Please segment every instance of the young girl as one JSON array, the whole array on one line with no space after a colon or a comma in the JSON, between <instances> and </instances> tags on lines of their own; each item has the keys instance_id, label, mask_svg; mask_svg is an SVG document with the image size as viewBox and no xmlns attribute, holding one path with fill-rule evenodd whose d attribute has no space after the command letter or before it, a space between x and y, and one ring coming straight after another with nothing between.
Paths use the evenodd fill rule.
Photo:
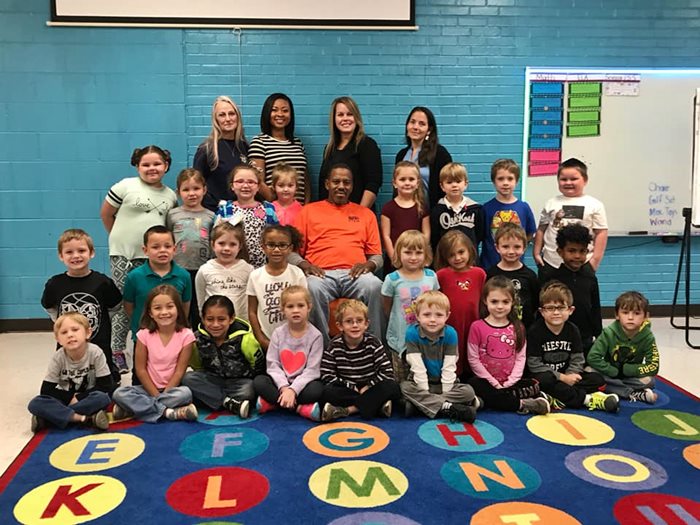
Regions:
<instances>
[{"instance_id":1,"label":"young girl","mask_svg":"<svg viewBox=\"0 0 700 525\"><path fill-rule=\"evenodd\" d=\"M138 177L127 178L123 179L111 187L100 210L100 217L109 236L109 250L112 279L122 293L126 274L132 269L143 264L147 260L142 249L144 232L150 227L156 225L165 225L167 213L177 202L177 196L173 190L163 185L161 181L170 166L171 159L170 152L154 145L136 148L131 157L131 165L137 168ZM129 326L129 321L121 306L112 319L112 348L115 365L121 373L128 373L128 368L124 354Z\"/></svg>"},{"instance_id":2,"label":"young girl","mask_svg":"<svg viewBox=\"0 0 700 525\"><path fill-rule=\"evenodd\" d=\"M157 285L147 296L135 349L133 386L120 387L113 394L114 407L113 414L115 420L133 416L145 422L155 423L162 417L171 420L196 420L198 415L196 408L192 403L192 393L189 388L180 384L189 362L195 337L191 330L187 327L187 320L178 291L171 285Z\"/></svg>"},{"instance_id":3,"label":"young girl","mask_svg":"<svg viewBox=\"0 0 700 525\"><path fill-rule=\"evenodd\" d=\"M222 407L243 419L249 418L250 404L255 398L255 392L253 386L253 377L266 371L264 356L252 333L250 325L236 316L233 304L229 298L221 295L213 295L204 302L202 313L202 327L196 334L195 360L202 366L195 366L196 370L187 373L183 379L183 384L189 387L197 400L205 404L213 410L217 410Z\"/></svg>"},{"instance_id":4,"label":"young girl","mask_svg":"<svg viewBox=\"0 0 700 525\"><path fill-rule=\"evenodd\" d=\"M254 270L250 273L247 285L247 307L248 317L256 338L264 349L268 348L273 331L283 323L284 319L280 302L280 297L285 288L294 285L307 286L307 281L304 272L296 266L287 263L287 258L292 250L298 250L301 239L300 233L293 226L269 225L265 229L262 236L262 246L268 262L262 267Z\"/></svg>"},{"instance_id":5,"label":"young girl","mask_svg":"<svg viewBox=\"0 0 700 525\"><path fill-rule=\"evenodd\" d=\"M279 222L273 205L266 201L260 202L255 199L259 184L259 180L254 168L242 165L235 167L231 174L231 187L237 198L235 201L221 201L216 213L217 217L216 221L217 225L224 220L233 224L242 223L246 242L249 252L249 262L257 268L265 264L265 255L262 249L261 239L263 230L267 224L275 224Z\"/></svg>"},{"instance_id":6,"label":"young girl","mask_svg":"<svg viewBox=\"0 0 700 525\"><path fill-rule=\"evenodd\" d=\"M248 279L253 267L245 260L247 256L246 245L242 225L233 225L224 221L213 229L211 235L211 244L215 258L208 261L200 267L195 278L195 287L198 304L200 311L209 297L213 295L223 295L227 297L233 302L236 314L244 320L248 321L248 312L246 290Z\"/></svg>"},{"instance_id":7,"label":"young girl","mask_svg":"<svg viewBox=\"0 0 700 525\"><path fill-rule=\"evenodd\" d=\"M214 213L203 207L202 202L207 190L204 178L200 172L194 169L189 168L181 171L176 180L178 194L182 200L182 205L169 211L167 216L166 225L174 234L176 245L176 249L174 257L175 262L189 272L194 290L194 283L197 270L210 259L209 235L214 221ZM197 308L190 308L190 325L194 331L199 325L199 314ZM197 305L196 294L192 298L191 303Z\"/></svg>"},{"instance_id":8,"label":"young girl","mask_svg":"<svg viewBox=\"0 0 700 525\"><path fill-rule=\"evenodd\" d=\"M451 306L451 312L447 322L458 332L458 350L457 375L463 381L471 375L467 361L467 338L471 324L479 318L479 306L480 298L485 279L485 274L484 270L474 265L477 259L475 248L467 236L458 230L450 230L444 234L438 244L435 264L440 290L448 296Z\"/></svg>"},{"instance_id":9,"label":"young girl","mask_svg":"<svg viewBox=\"0 0 700 525\"><path fill-rule=\"evenodd\" d=\"M425 206L424 192L419 169L416 164L406 161L401 161L395 167L393 177L393 183L396 193L396 197L384 205L381 212L380 223L381 233L386 254L384 268L385 276L396 268L392 263L395 251L395 244L400 234L407 230L420 230L428 242L430 238L430 220L429 213Z\"/></svg>"},{"instance_id":10,"label":"young girl","mask_svg":"<svg viewBox=\"0 0 700 525\"><path fill-rule=\"evenodd\" d=\"M402 233L396 241L392 263L397 269L386 276L382 288L385 315L389 318L386 336L396 380L400 383L407 379L408 367L404 360L404 354L406 349L405 336L408 325L416 323L416 317L414 309L414 301L423 291L436 290L440 287L434 271L424 267L432 263L432 251L426 238L419 230L409 230Z\"/></svg>"},{"instance_id":11,"label":"young girl","mask_svg":"<svg viewBox=\"0 0 700 525\"><path fill-rule=\"evenodd\" d=\"M257 375L254 380L255 391L258 395L257 408L260 414L279 407L295 411L302 416L315 421L320 421L321 412L319 402L323 392L323 384L320 380L320 369L323 352L323 337L319 330L308 322L309 312L312 307L310 294L304 286L293 285L286 288L280 296L286 322L274 330L267 352L267 375Z\"/></svg>"},{"instance_id":12,"label":"young girl","mask_svg":"<svg viewBox=\"0 0 700 525\"><path fill-rule=\"evenodd\" d=\"M526 336L524 327L518 317L516 310L517 297L515 288L511 280L502 276L495 276L485 283L482 295L482 311L484 319L475 321L471 326L468 339L468 358L470 366L475 376L468 380L477 395L483 399L485 407L496 410L513 411L523 414L547 414L550 410L550 405L544 397L539 397L539 389L537 381L531 378L523 379L522 375L526 361Z\"/></svg>"},{"instance_id":13,"label":"young girl","mask_svg":"<svg viewBox=\"0 0 700 525\"><path fill-rule=\"evenodd\" d=\"M272 171L272 184L276 200L272 203L275 209L280 224L285 225L292 225L296 217L302 209L302 205L295 196L297 189L297 171L291 166L285 163L278 163Z\"/></svg>"}]
</instances>

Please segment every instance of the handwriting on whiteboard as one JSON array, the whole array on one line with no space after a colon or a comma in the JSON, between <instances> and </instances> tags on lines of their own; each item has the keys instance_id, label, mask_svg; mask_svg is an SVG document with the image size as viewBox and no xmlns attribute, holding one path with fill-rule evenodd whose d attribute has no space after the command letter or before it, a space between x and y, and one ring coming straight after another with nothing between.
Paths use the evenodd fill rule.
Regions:
<instances>
[{"instance_id":1,"label":"handwriting on whiteboard","mask_svg":"<svg viewBox=\"0 0 700 525\"><path fill-rule=\"evenodd\" d=\"M650 182L648 185L649 225L653 227L658 226L672 226L675 219L679 213L676 202L676 196L672 193L670 185L662 183Z\"/></svg>"}]
</instances>

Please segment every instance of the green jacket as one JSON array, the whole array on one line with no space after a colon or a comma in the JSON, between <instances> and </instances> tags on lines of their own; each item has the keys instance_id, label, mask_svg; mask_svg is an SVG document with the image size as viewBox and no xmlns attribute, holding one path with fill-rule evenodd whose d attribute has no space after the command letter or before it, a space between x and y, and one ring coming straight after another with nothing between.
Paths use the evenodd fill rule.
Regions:
<instances>
[{"instance_id":1,"label":"green jacket","mask_svg":"<svg viewBox=\"0 0 700 525\"><path fill-rule=\"evenodd\" d=\"M659 353L648 319L644 322L638 333L631 338L627 337L617 319L612 324L605 328L593 345L587 357L588 364L597 371L612 378L655 376L659 369Z\"/></svg>"}]
</instances>

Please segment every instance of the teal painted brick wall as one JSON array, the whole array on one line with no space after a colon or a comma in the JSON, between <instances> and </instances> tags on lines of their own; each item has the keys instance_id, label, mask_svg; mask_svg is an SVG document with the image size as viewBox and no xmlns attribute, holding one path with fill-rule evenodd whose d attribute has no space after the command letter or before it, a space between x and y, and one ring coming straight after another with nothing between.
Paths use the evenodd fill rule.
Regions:
<instances>
[{"instance_id":1,"label":"teal painted brick wall","mask_svg":"<svg viewBox=\"0 0 700 525\"><path fill-rule=\"evenodd\" d=\"M248 138L258 133L260 107L270 92L284 91L295 100L298 134L305 142L315 185L328 132L328 108L335 95L350 94L359 102L368 131L382 147L386 181L379 201L388 199L390 173L396 151L401 147L406 113L414 105L428 105L437 115L442 143L470 170L470 195L483 202L493 195L487 171L496 157L521 158L525 66L616 67L700 67L700 4L697 0L577 2L573 0L416 0L417 32L266 30L182 30L47 28L48 2L0 0L0 318L36 318L44 315L38 303L45 278L63 269L55 256L56 237L66 227L83 227L94 235L99 249L94 268L107 272L106 238L97 214L107 188L118 179L135 174L128 161L133 148L154 142L173 151L173 168L166 180L172 186L175 173L190 162L197 145L209 130L210 105L215 96L226 93L241 104ZM680 245L667 245L656 239L612 238L600 274L603 302L609 306L622 289L637 288L648 294L654 304L670 304ZM696 245L693 256L697 262L700 252ZM700 292L694 292L694 302L700 302Z\"/></svg>"}]
</instances>

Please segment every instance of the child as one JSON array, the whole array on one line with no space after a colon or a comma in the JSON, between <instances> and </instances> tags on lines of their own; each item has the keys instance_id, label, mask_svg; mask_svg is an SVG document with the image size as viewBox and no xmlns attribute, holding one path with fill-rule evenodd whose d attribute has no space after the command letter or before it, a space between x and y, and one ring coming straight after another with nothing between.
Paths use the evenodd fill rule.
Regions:
<instances>
[{"instance_id":1,"label":"child","mask_svg":"<svg viewBox=\"0 0 700 525\"><path fill-rule=\"evenodd\" d=\"M209 235L214 221L214 213L203 207L202 202L207 190L205 181L201 173L194 169L189 168L181 171L177 178L177 190L182 200L182 205L169 211L166 220L166 227L174 233L176 247L174 259L177 264L188 271L194 292L194 280L198 269L210 259ZM198 308L191 308L189 313L190 325L194 330L199 326L199 313ZM196 305L196 294L193 293L192 303Z\"/></svg>"},{"instance_id":2,"label":"child","mask_svg":"<svg viewBox=\"0 0 700 525\"><path fill-rule=\"evenodd\" d=\"M557 251L556 239L559 230L565 226L575 223L584 225L593 236L593 243L587 246L586 259L596 272L602 260L607 242L608 232L607 220L604 205L592 196L583 194L588 180L587 166L575 157L562 162L559 168L557 178L559 190L561 194L549 199L542 209L533 248L533 256L538 267L541 281L548 281L551 277L551 271L559 267L562 261Z\"/></svg>"},{"instance_id":3,"label":"child","mask_svg":"<svg viewBox=\"0 0 700 525\"><path fill-rule=\"evenodd\" d=\"M573 308L573 297L570 290L562 283L552 280L540 293L539 299L541 315L528 330L527 339L527 366L531 377L538 381L541 391L551 396L549 400L552 408L579 408L584 407L614 412L619 411L619 397L614 394L607 395L600 391L604 388L605 382L599 373L584 371L585 361L580 333L577 327L568 320Z\"/></svg>"},{"instance_id":4,"label":"child","mask_svg":"<svg viewBox=\"0 0 700 525\"><path fill-rule=\"evenodd\" d=\"M483 205L483 211L485 220L484 239L481 252L481 266L487 270L499 262L499 255L496 248L495 235L500 226L507 223L513 223L522 227L526 234L525 248L535 234L537 226L531 207L525 202L520 200L514 195L514 191L518 184L520 176L520 169L517 163L511 159L498 159L491 166L491 180L496 190L496 196Z\"/></svg>"},{"instance_id":5,"label":"child","mask_svg":"<svg viewBox=\"0 0 700 525\"><path fill-rule=\"evenodd\" d=\"M501 275L510 279L514 284L518 298L518 315L526 329L534 322L536 308L539 303L539 295L540 285L536 274L521 261L527 242L527 237L525 231L515 223L504 222L496 231L495 236L495 246L500 259L498 263L488 269L486 273L487 279L497 275Z\"/></svg>"},{"instance_id":6,"label":"child","mask_svg":"<svg viewBox=\"0 0 700 525\"><path fill-rule=\"evenodd\" d=\"M277 216L281 225L292 225L302 208L302 203L296 198L297 188L297 171L290 165L283 162L276 164L272 171L271 180L276 200L272 202Z\"/></svg>"},{"instance_id":7,"label":"child","mask_svg":"<svg viewBox=\"0 0 700 525\"><path fill-rule=\"evenodd\" d=\"M314 421L320 421L321 412L319 402L323 393L323 384L320 380L320 370L323 353L323 338L321 332L308 322L309 312L312 307L310 294L304 286L293 285L286 288L281 295L281 302L286 322L274 329L267 353L267 375L257 375L254 380L255 391L258 395L257 408L260 414L279 407L295 411L302 416Z\"/></svg>"},{"instance_id":8,"label":"child","mask_svg":"<svg viewBox=\"0 0 700 525\"><path fill-rule=\"evenodd\" d=\"M598 283L596 274L590 265L586 263L587 248L591 238L589 230L581 224L570 224L559 230L556 240L558 248L557 252L563 261L559 268L551 272L550 278L558 280L567 286L572 292L574 309L571 315L571 320L580 331L585 355L587 355L593 343L593 339L602 333L602 317Z\"/></svg>"},{"instance_id":9,"label":"child","mask_svg":"<svg viewBox=\"0 0 700 525\"><path fill-rule=\"evenodd\" d=\"M594 369L602 374L607 386L607 390L631 401L639 401L654 405L658 396L653 390L655 383L654 377L659 371L659 354L649 320L649 302L640 292L631 291L620 294L615 303L615 321L603 330L601 336L597 338L588 356L588 364Z\"/></svg>"},{"instance_id":10,"label":"child","mask_svg":"<svg viewBox=\"0 0 700 525\"><path fill-rule=\"evenodd\" d=\"M419 168L416 164L406 161L400 161L395 167L393 175L393 186L396 192L396 196L384 205L381 211L380 222L380 229L385 251L384 270L385 276L397 269L392 263L395 251L395 244L400 234L408 230L419 230L425 237L426 241L430 241L430 219L428 211L425 207L425 197Z\"/></svg>"},{"instance_id":11,"label":"child","mask_svg":"<svg viewBox=\"0 0 700 525\"><path fill-rule=\"evenodd\" d=\"M216 224L225 221L235 224L242 221L245 237L245 241L248 248L249 262L256 268L261 267L265 262L265 255L262 249L261 237L264 227L269 224L275 224L279 222L273 205L268 201L259 202L255 200L259 182L255 169L244 165L238 165L231 173L231 187L237 198L235 201L221 201L216 213Z\"/></svg>"},{"instance_id":12,"label":"child","mask_svg":"<svg viewBox=\"0 0 700 525\"><path fill-rule=\"evenodd\" d=\"M104 430L109 427L108 418L104 410L110 403L109 393L114 389L110 372L103 350L88 341L91 335L89 320L79 312L68 312L58 317L54 324L54 334L60 347L52 356L47 373L41 387L40 395L33 398L28 405L28 410L32 414L31 429L35 434L46 426L47 422L62 429L72 422Z\"/></svg>"},{"instance_id":13,"label":"child","mask_svg":"<svg viewBox=\"0 0 700 525\"><path fill-rule=\"evenodd\" d=\"M135 348L133 386L120 387L113 394L114 405L113 412L114 419L118 420L134 416L138 419L150 423L155 423L162 417L171 420L196 420L198 415L196 407L192 403L192 393L188 387L181 385L181 380L188 366L195 336L187 326L187 317L178 290L171 285L161 284L150 290L146 299Z\"/></svg>"},{"instance_id":14,"label":"child","mask_svg":"<svg viewBox=\"0 0 700 525\"><path fill-rule=\"evenodd\" d=\"M122 295L112 280L101 273L91 270L89 264L95 254L93 240L86 232L80 229L68 229L62 233L58 240L58 256L67 268L66 272L51 277L47 282L40 302L54 322L59 316L69 312L79 312L87 317L91 331L90 342L98 346L103 352L115 382L119 382L119 372L113 362L111 343L112 322L109 316L121 306Z\"/></svg>"},{"instance_id":15,"label":"child","mask_svg":"<svg viewBox=\"0 0 700 525\"><path fill-rule=\"evenodd\" d=\"M526 360L526 334L514 308L517 297L512 281L497 275L485 283L482 294L482 305L484 318L473 323L470 328L468 342L468 356L469 364L475 376L468 381L478 396L483 399L486 408L504 411L516 411L521 414L547 414L550 410L549 402L544 397L538 397L539 389L536 380L522 378Z\"/></svg>"},{"instance_id":16,"label":"child","mask_svg":"<svg viewBox=\"0 0 700 525\"><path fill-rule=\"evenodd\" d=\"M188 372L183 379L183 384L191 389L195 398L214 410L223 408L243 419L249 418L251 402L255 400L253 377L266 371L264 357L248 323L236 317L233 303L229 298L221 295L213 295L204 302L202 313L202 326L196 335L195 361L200 361L202 369Z\"/></svg>"},{"instance_id":17,"label":"child","mask_svg":"<svg viewBox=\"0 0 700 525\"><path fill-rule=\"evenodd\" d=\"M293 249L297 250L301 242L301 235L293 226L270 225L265 228L262 237L263 250L267 258L267 263L262 267L251 271L247 284L247 310L249 320L256 338L262 347L267 350L273 331L284 323L284 318L280 304L280 298L283 291L290 286L297 285L306 287L307 281L304 272L295 265L288 264L287 257Z\"/></svg>"},{"instance_id":18,"label":"child","mask_svg":"<svg viewBox=\"0 0 700 525\"><path fill-rule=\"evenodd\" d=\"M457 331L458 339L458 350L457 375L463 382L471 375L467 359L467 339L470 327L473 322L479 319L479 306L482 289L486 278L484 270L474 265L477 258L473 244L465 234L457 230L453 230L446 233L440 241L438 245L435 264L440 290L449 298L451 310L447 323Z\"/></svg>"},{"instance_id":19,"label":"child","mask_svg":"<svg viewBox=\"0 0 700 525\"><path fill-rule=\"evenodd\" d=\"M395 377L399 383L407 379L408 368L404 360L404 355L406 348L405 336L407 327L416 322L416 313L414 307L414 302L421 293L439 288L437 277L434 271L426 268L432 261L432 252L424 235L419 230L409 230L402 233L396 241L395 249L392 259L393 266L399 269L387 275L382 286L384 312L388 319L386 338L389 349Z\"/></svg>"},{"instance_id":20,"label":"child","mask_svg":"<svg viewBox=\"0 0 700 525\"><path fill-rule=\"evenodd\" d=\"M435 250L439 241L446 232L455 229L465 234L476 248L482 241L484 237L484 222L482 206L464 195L468 185L467 169L461 164L452 162L446 165L440 170L440 186L445 195L431 211L430 216L431 245Z\"/></svg>"},{"instance_id":21,"label":"child","mask_svg":"<svg viewBox=\"0 0 700 525\"><path fill-rule=\"evenodd\" d=\"M185 270L173 262L175 247L174 234L164 226L152 226L143 235L143 251L148 258L147 263L136 268L127 275L124 286L124 304L127 314L131 320L131 330L135 343L137 338L136 334L141 327L141 318L145 311L144 306L150 291L158 285L167 284L173 286L180 295L186 315L189 309L192 292L190 276Z\"/></svg>"},{"instance_id":22,"label":"child","mask_svg":"<svg viewBox=\"0 0 700 525\"><path fill-rule=\"evenodd\" d=\"M367 331L369 326L367 305L357 300L349 299L340 304L336 311L336 321L340 333L332 339L322 358L321 369L321 377L325 385L323 393L324 406L322 412L321 421L329 421L357 413L366 419L370 419L380 414L387 418L391 416L392 401L398 401L401 397L400 388L394 379L390 361L381 342Z\"/></svg>"},{"instance_id":23,"label":"child","mask_svg":"<svg viewBox=\"0 0 700 525\"><path fill-rule=\"evenodd\" d=\"M246 260L248 256L244 236L243 227L239 224L235 226L229 223L223 222L215 227L211 234L211 244L215 259L208 260L198 271L195 278L195 287L200 309L202 309L206 300L213 295L225 295L233 302L236 314L242 319L249 320L246 290L248 280L253 268Z\"/></svg>"},{"instance_id":24,"label":"child","mask_svg":"<svg viewBox=\"0 0 700 525\"><path fill-rule=\"evenodd\" d=\"M471 386L459 383L456 375L457 351L457 332L451 327L445 325L450 312L450 303L446 295L438 291L426 291L415 300L415 309L418 325L413 324L408 327L406 334L406 360L410 366L411 380L401 382L401 391L408 401L431 419L439 416L458 421L473 423L476 416L476 409L479 405Z\"/></svg>"},{"instance_id":25,"label":"child","mask_svg":"<svg viewBox=\"0 0 700 525\"><path fill-rule=\"evenodd\" d=\"M162 184L162 179L170 167L171 157L168 151L153 145L142 148L136 148L131 157L131 165L137 167L138 177L125 178L111 187L100 210L100 216L104 226L109 235L109 253L112 278L119 290L123 293L126 276L129 271L143 264L147 260L143 254L141 240L144 231L154 225L165 225L167 212L177 204L177 197L174 191ZM112 347L115 366L123 373L128 373L128 368L124 354L129 326L129 320L124 310L120 308L112 318Z\"/></svg>"}]
</instances>

